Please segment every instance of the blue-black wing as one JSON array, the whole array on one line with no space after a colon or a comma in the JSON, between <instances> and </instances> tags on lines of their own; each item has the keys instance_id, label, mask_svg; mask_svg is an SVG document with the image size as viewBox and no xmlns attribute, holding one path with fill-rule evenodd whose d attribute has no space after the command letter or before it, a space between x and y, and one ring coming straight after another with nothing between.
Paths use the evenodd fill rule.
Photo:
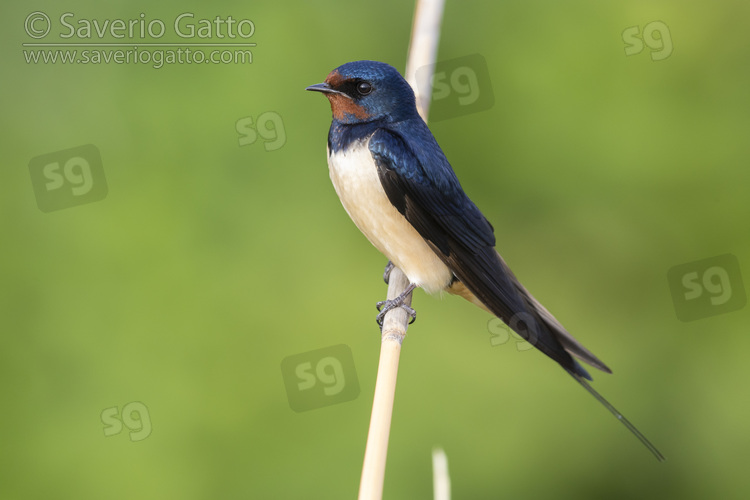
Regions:
<instances>
[{"instance_id":1,"label":"blue-black wing","mask_svg":"<svg viewBox=\"0 0 750 500\"><path fill-rule=\"evenodd\" d=\"M492 226L464 192L447 160L423 121L412 120L395 126L377 129L369 140L369 148L377 165L382 186L390 201L428 243L459 280L490 310L524 338L571 373L590 379L588 373L572 358L571 354L604 371L611 372L606 366L572 337L548 311L523 287L495 249L495 239ZM398 127L408 131L408 141Z\"/></svg>"}]
</instances>

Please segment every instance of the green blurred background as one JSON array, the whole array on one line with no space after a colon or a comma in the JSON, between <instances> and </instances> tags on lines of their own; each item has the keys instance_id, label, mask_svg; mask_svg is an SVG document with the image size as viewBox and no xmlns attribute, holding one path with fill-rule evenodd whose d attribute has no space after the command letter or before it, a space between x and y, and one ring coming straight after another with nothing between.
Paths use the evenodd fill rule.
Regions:
<instances>
[{"instance_id":1,"label":"green blurred background","mask_svg":"<svg viewBox=\"0 0 750 500\"><path fill-rule=\"evenodd\" d=\"M386 294L380 277L385 260L352 225L330 185L324 151L331 110L324 98L302 90L345 61L374 58L404 69L413 11L409 2L224 2L102 3L6 2L2 8L2 196L0 412L0 498L354 498L358 487L379 350L374 304ZM454 498L748 498L746 468L750 460L748 307L684 323L677 318L666 274L671 267L731 252L750 274L748 127L750 104L750 4L743 0L714 2L457 2L447 1L438 60L481 54L487 62L495 101L491 109L430 125L467 191L495 227L500 250L520 278L581 341L615 370L612 376L594 372L596 386L669 457L662 465L552 361L511 341L492 346L488 315L455 297L414 296L419 315L403 348L384 495L390 499L432 498L430 448L440 444L448 454ZM54 22L66 11L81 19L162 19L167 26L180 14L253 20L253 64L174 64L155 69L148 64L26 64L24 21L32 11L44 11ZM85 144L99 148L109 192L103 200L46 213L38 209L28 167L31 158ZM299 413L290 409L280 363L287 357L340 344L350 346L361 391L354 400ZM626 57L623 30L661 20L668 28L674 52L664 60L652 60L650 48ZM102 411L141 401L153 430L144 440L130 440L128 428L107 437ZM236 122L270 112L279 119L287 140L269 151L262 139L241 146Z\"/></svg>"}]
</instances>

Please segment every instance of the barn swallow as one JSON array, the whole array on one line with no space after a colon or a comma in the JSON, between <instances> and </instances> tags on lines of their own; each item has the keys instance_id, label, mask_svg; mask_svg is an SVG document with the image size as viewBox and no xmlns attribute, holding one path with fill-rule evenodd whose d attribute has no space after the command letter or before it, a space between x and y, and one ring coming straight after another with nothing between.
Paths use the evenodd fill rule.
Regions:
<instances>
[{"instance_id":1,"label":"barn swallow","mask_svg":"<svg viewBox=\"0 0 750 500\"><path fill-rule=\"evenodd\" d=\"M497 251L493 227L465 193L443 152L416 108L414 91L397 70L388 64L372 61L358 61L345 64L332 71L322 83L310 86L306 90L322 92L330 102L333 117L328 136L327 150L330 178L345 209L355 224L373 245L407 276L411 284L398 298L380 303L383 308L378 319L390 308L403 307L413 316L413 310L404 304L405 297L418 287L431 294L444 291L461 297L493 314L559 365L611 412L661 461L664 457L646 438L586 381L593 379L575 358L607 373L612 371L571 335L562 325L520 282Z\"/></svg>"}]
</instances>

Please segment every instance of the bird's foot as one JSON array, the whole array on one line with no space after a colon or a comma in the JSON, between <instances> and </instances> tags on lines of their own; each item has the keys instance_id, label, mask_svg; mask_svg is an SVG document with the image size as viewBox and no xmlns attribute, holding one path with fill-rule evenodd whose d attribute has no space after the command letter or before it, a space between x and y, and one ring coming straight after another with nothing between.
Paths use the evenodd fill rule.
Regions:
<instances>
[{"instance_id":1,"label":"bird's foot","mask_svg":"<svg viewBox=\"0 0 750 500\"><path fill-rule=\"evenodd\" d=\"M411 283L404 292L397 297L393 299L378 302L376 306L379 312L376 318L378 324L382 329L384 318L388 311L399 307L403 308L411 319L409 324L412 324L416 319L416 311L405 303L405 299L417 286Z\"/></svg>"},{"instance_id":2,"label":"bird's foot","mask_svg":"<svg viewBox=\"0 0 750 500\"><path fill-rule=\"evenodd\" d=\"M384 270L383 277L384 282L389 285L390 274L394 267L395 267L393 263L389 260Z\"/></svg>"}]
</instances>

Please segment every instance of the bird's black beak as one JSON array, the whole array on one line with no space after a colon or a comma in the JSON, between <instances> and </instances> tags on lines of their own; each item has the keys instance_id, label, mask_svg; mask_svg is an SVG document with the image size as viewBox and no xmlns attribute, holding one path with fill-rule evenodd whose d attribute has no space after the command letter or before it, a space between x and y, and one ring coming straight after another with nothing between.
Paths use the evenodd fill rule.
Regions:
<instances>
[{"instance_id":1,"label":"bird's black beak","mask_svg":"<svg viewBox=\"0 0 750 500\"><path fill-rule=\"evenodd\" d=\"M309 86L304 90L312 91L316 91L321 92L327 94L337 94L346 95L339 91L334 89L327 83L320 83L313 85Z\"/></svg>"}]
</instances>

